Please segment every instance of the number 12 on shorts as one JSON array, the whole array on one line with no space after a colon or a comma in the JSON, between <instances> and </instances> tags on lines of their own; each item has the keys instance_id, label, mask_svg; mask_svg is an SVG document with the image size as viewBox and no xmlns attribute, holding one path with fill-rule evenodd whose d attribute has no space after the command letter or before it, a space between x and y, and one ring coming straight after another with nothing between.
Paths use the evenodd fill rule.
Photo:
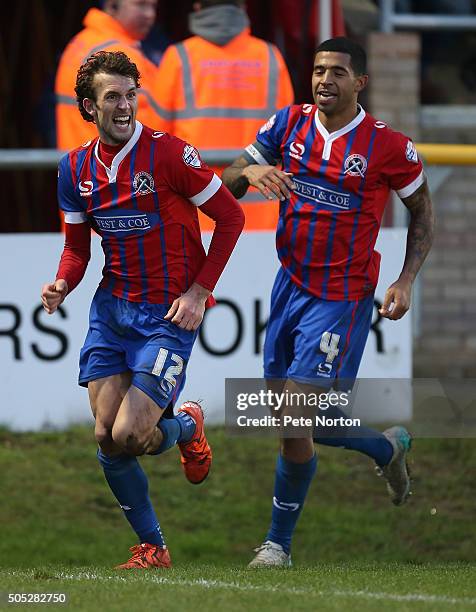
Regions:
<instances>
[{"instance_id":1,"label":"number 12 on shorts","mask_svg":"<svg viewBox=\"0 0 476 612\"><path fill-rule=\"evenodd\" d=\"M177 383L176 379L182 372L184 364L183 358L174 353L170 353L170 359L173 363L172 365L168 366L163 377L163 379L169 383L173 387L175 387ZM162 377L162 372L168 358L170 351L164 348L160 348L154 366L152 370L152 374L158 377Z\"/></svg>"}]
</instances>

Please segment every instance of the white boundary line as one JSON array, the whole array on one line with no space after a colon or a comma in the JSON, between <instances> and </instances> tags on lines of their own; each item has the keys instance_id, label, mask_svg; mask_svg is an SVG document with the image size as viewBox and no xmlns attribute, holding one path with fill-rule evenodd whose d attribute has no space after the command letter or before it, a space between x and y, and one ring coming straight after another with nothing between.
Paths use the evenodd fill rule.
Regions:
<instances>
[{"instance_id":1,"label":"white boundary line","mask_svg":"<svg viewBox=\"0 0 476 612\"><path fill-rule=\"evenodd\" d=\"M58 579L77 581L85 580L136 583L149 582L168 586L189 587L199 587L209 589L227 589L247 592L273 592L282 594L345 597L357 597L372 600L383 600L403 602L417 602L476 606L476 598L461 598L438 595L416 593L400 594L381 592L375 592L363 590L322 590L308 589L301 587L283 587L279 585L256 585L243 583L204 579L189 580L175 579L143 573L140 577L131 575L127 579L123 576L101 576L92 572L81 571L77 573L51 572L51 576ZM4 573L16 577L30 578L28 572L12 571Z\"/></svg>"}]
</instances>

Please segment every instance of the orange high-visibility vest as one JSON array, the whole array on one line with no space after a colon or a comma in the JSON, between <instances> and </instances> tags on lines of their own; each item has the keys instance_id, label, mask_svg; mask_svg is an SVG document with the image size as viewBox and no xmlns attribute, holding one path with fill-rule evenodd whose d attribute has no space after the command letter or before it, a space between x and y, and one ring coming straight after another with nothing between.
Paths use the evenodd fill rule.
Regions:
<instances>
[{"instance_id":1,"label":"orange high-visibility vest","mask_svg":"<svg viewBox=\"0 0 476 612\"><path fill-rule=\"evenodd\" d=\"M278 109L293 102L293 93L291 81L282 56L275 46L250 35L248 28L222 47L197 36L192 37L167 49L158 70L154 95L163 117L157 128L173 134L194 145L203 153L233 149L241 149L255 141L257 131ZM250 190L242 201L245 212L245 230L275 230L278 214L278 204L264 199L259 192ZM213 221L201 215L201 227L205 230L213 229ZM220 174L224 168L214 168Z\"/></svg>"},{"instance_id":2,"label":"orange high-visibility vest","mask_svg":"<svg viewBox=\"0 0 476 612\"><path fill-rule=\"evenodd\" d=\"M96 124L86 122L80 114L74 90L77 72L81 64L93 53L100 50L113 51L124 51L137 66L141 75L138 102L138 119L146 125L153 126L157 121L156 105L151 92L155 79L157 67L143 55L139 47L139 41L132 37L117 20L103 11L93 8L88 11L83 22L84 28L67 45L60 60L55 82L57 146L59 149L68 150L75 148L97 136Z\"/></svg>"}]
</instances>

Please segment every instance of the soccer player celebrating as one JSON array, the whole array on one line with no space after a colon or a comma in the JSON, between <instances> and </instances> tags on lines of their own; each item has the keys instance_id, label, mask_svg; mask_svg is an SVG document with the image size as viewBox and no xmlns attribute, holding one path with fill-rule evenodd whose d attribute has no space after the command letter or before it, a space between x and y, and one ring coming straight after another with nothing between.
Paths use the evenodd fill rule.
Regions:
<instances>
[{"instance_id":1,"label":"soccer player celebrating","mask_svg":"<svg viewBox=\"0 0 476 612\"><path fill-rule=\"evenodd\" d=\"M95 421L95 434L99 445L98 458L108 483L141 543L132 547L133 557L118 568L170 567L170 556L148 494L148 481L136 457L145 454L161 454L177 442L186 478L197 485L207 477L213 455L204 434L202 409L196 402L185 402L174 417L172 407L184 383L186 366L206 307L214 303L211 295L241 232L245 220L240 206L214 173L201 160L196 148L163 132L158 132L136 121L139 71L123 52L98 52L89 57L77 72L76 91L79 110L84 119L95 123L100 136L65 155L59 163L58 198L65 217L65 244L55 281L42 287L42 305L51 315L82 279L89 259L91 226L101 237L105 258L102 280L91 305L89 330L80 357L79 384L87 387ZM207 256L204 250L198 223L197 207L217 222ZM161 418L168 407L171 418Z\"/></svg>"},{"instance_id":2,"label":"soccer player celebrating","mask_svg":"<svg viewBox=\"0 0 476 612\"><path fill-rule=\"evenodd\" d=\"M264 374L270 387L285 379L284 391L327 390L338 379L355 379L370 327L380 256L374 249L384 209L391 189L397 192L410 213L405 262L399 278L388 288L380 314L391 320L400 319L409 309L412 284L431 246L433 233L432 205L422 166L412 141L366 113L356 100L367 83L365 50L345 37L324 41L316 51L312 80L314 104L294 105L282 109L261 128L254 143L223 174L223 180L236 197L242 197L250 185L257 187L265 197L281 199L276 244L281 266L274 285L264 351ZM271 527L250 566L290 566L291 538L317 465L312 428L301 435L282 439L276 468ZM373 458L386 479L393 504L402 505L411 491L406 460L412 439L404 427L394 427L382 433L361 426L330 437L314 431L314 441L361 451Z\"/></svg>"}]
</instances>

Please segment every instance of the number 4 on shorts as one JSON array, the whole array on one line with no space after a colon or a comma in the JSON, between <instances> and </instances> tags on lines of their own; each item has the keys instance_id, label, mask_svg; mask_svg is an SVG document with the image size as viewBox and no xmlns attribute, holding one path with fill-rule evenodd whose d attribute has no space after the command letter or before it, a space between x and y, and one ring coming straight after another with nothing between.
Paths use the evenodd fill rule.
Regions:
<instances>
[{"instance_id":1,"label":"number 4 on shorts","mask_svg":"<svg viewBox=\"0 0 476 612\"><path fill-rule=\"evenodd\" d=\"M321 351L326 354L326 363L331 364L339 353L338 344L340 340L340 336L341 335L329 332L324 332L321 339L320 346Z\"/></svg>"}]
</instances>

